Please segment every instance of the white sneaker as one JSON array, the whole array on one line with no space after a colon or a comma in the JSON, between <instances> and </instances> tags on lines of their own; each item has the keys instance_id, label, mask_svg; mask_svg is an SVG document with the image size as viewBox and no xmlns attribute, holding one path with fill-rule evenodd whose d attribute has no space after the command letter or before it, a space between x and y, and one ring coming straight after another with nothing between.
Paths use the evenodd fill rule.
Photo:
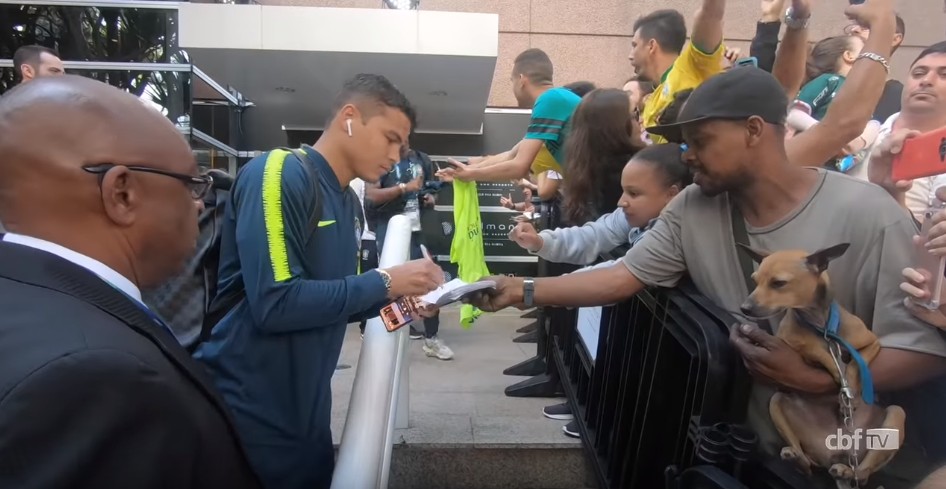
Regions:
<instances>
[{"instance_id":1,"label":"white sneaker","mask_svg":"<svg viewBox=\"0 0 946 489\"><path fill-rule=\"evenodd\" d=\"M435 357L441 360L449 360L453 358L454 354L452 350L448 347L436 336L424 340L423 350L428 357Z\"/></svg>"}]
</instances>

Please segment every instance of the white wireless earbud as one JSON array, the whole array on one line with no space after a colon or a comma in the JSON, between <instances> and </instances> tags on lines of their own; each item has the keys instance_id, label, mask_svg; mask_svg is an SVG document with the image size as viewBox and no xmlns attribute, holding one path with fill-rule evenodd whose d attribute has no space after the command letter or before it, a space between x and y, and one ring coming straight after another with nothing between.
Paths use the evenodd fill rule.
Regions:
<instances>
[{"instance_id":1,"label":"white wireless earbud","mask_svg":"<svg viewBox=\"0 0 946 489\"><path fill-rule=\"evenodd\" d=\"M351 137L352 137L352 119L347 119L346 121L348 136Z\"/></svg>"}]
</instances>

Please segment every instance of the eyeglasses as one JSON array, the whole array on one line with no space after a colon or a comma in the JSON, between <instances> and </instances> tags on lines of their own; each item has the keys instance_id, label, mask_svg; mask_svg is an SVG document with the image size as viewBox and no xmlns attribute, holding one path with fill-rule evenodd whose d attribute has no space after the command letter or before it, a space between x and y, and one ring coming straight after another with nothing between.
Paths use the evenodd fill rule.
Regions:
<instances>
[{"instance_id":1,"label":"eyeglasses","mask_svg":"<svg viewBox=\"0 0 946 489\"><path fill-rule=\"evenodd\" d=\"M153 168L128 165L121 165L106 163L105 164L89 165L82 167L83 171L101 176L113 168L119 166L124 167L131 171L141 172L162 175L176 179L184 183L188 188L193 199L200 200L204 198L212 187L213 182L212 177L208 175L198 176L187 175Z\"/></svg>"}]
</instances>

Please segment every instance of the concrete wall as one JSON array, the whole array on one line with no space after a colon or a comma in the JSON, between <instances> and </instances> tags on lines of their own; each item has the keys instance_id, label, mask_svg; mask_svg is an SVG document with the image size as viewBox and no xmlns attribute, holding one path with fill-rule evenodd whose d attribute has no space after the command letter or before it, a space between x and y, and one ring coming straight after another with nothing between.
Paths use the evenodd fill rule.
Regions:
<instances>
[{"instance_id":1,"label":"concrete wall","mask_svg":"<svg viewBox=\"0 0 946 489\"><path fill-rule=\"evenodd\" d=\"M489 100L489 106L506 107L515 106L510 84L510 71L515 56L526 48L537 47L548 52L556 67L556 83L563 84L580 80L589 80L601 86L619 86L633 73L627 57L633 23L639 16L660 8L674 8L684 13L690 22L699 3L694 0L421 0L420 7L427 10L497 13L500 17L499 57ZM892 76L902 79L907 76L908 67L922 48L946 38L946 7L937 0L895 0L907 27L907 35L903 46L892 61ZM728 0L725 29L728 44L741 47L746 54L760 11L760 0ZM848 4L848 0L817 0L812 27L812 40L840 33L847 21L842 11ZM261 4L361 8L380 8L381 0L257 0Z\"/></svg>"}]
</instances>

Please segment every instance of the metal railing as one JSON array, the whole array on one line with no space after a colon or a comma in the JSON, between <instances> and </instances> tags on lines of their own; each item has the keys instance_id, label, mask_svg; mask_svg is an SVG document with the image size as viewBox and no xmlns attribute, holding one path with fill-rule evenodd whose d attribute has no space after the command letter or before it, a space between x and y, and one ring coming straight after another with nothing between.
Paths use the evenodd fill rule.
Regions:
<instances>
[{"instance_id":1,"label":"metal railing","mask_svg":"<svg viewBox=\"0 0 946 489\"><path fill-rule=\"evenodd\" d=\"M388 333L379 317L367 321L348 410L331 489L382 489L388 486L394 433L395 428L408 428L409 402L408 328L402 328L394 333ZM398 214L390 219L379 262L379 268L389 268L406 262L410 256L411 233L410 223L407 217Z\"/></svg>"}]
</instances>

